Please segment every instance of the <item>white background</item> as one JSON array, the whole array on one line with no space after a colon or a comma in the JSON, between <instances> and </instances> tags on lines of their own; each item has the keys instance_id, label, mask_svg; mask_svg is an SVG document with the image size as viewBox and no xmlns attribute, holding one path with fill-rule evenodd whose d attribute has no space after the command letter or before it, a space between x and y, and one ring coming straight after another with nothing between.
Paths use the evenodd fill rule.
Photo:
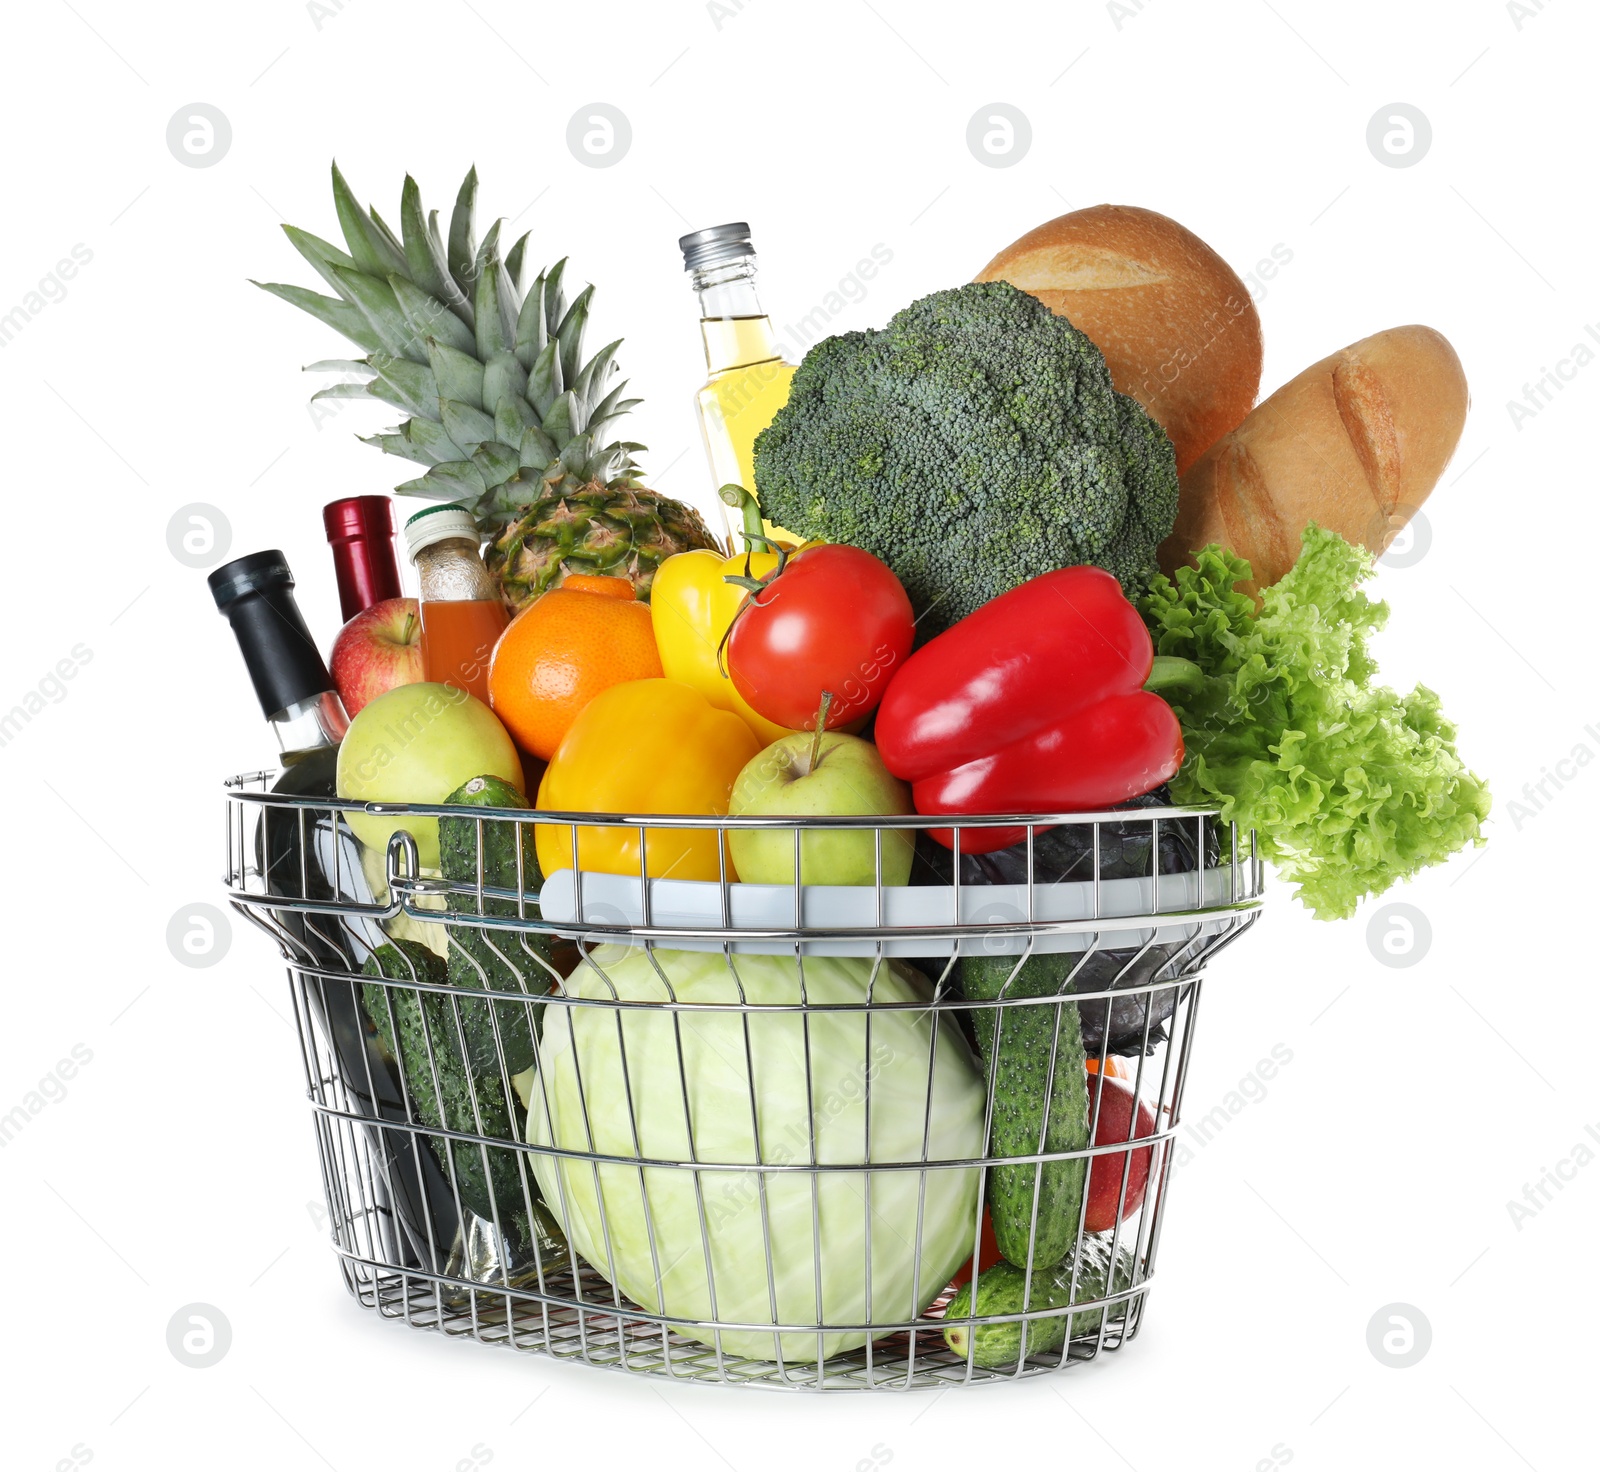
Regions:
<instances>
[{"instance_id":1,"label":"white background","mask_svg":"<svg viewBox=\"0 0 1600 1472\"><path fill-rule=\"evenodd\" d=\"M1182 1469L1467 1467L1567 1466L1593 1397L1597 1162L1517 1226L1507 1205L1599 1126L1591 925L1597 766L1526 816L1508 803L1580 743L1600 753L1593 643L1595 366L1518 429L1506 406L1600 321L1594 278L1594 7L1563 3L1235 0L926 7L903 0L727 0L720 23L700 0L528 7L497 0L229 7L43 0L8 21L0 313L21 302L78 243L93 259L0 349L8 536L0 709L20 701L78 643L93 657L0 754L6 788L10 1013L0 1032L0 1113L21 1102L76 1044L93 1059L0 1150L7 1291L6 1467L215 1468L453 1469L459 1464L844 1469L1002 1464ZM1425 912L1433 942L1408 968L1378 964L1368 919L1318 926L1278 887L1264 921L1212 974L1188 1089L1202 1115L1280 1045L1293 1061L1177 1174L1146 1331L1121 1355L1017 1387L824 1400L667 1388L407 1331L363 1313L343 1293L322 1229L312 1132L280 968L266 940L236 921L227 956L209 970L178 965L164 939L175 911L220 898L221 778L274 754L204 577L168 554L167 522L187 502L217 505L232 524L231 554L285 548L311 625L332 639L337 607L318 511L332 497L385 490L408 472L354 439L388 422L379 406L313 423L301 364L346 352L338 338L245 280L315 281L276 225L337 236L326 171L335 154L357 192L393 219L407 169L441 210L475 161L485 209L533 230L532 253L599 283L594 343L622 334L654 486L710 504L690 401L703 371L678 234L735 217L753 223L766 302L781 327L806 315L878 244L893 260L830 327L876 326L910 299L968 278L1016 234L1066 209L1109 200L1171 213L1247 274L1278 245L1294 257L1261 295L1268 390L1336 347L1393 324L1428 322L1458 345L1475 397L1461 450L1428 508L1430 551L1379 579L1395 613L1380 649L1391 681L1434 685L1498 798L1491 843L1395 895ZM564 144L569 117L598 100L627 113L634 141L614 168L583 167ZM227 1315L233 1347L213 1369L180 1365L164 1340L174 1310L201 1300ZM1384 168L1366 147L1368 119L1398 100L1426 113L1434 142L1415 167ZM964 143L969 118L994 101L1022 109L1034 141L1013 168L982 167ZM195 101L222 109L233 144L212 168L181 167L164 143L169 118ZM1389 1368L1367 1349L1368 1320L1395 1301L1427 1316L1433 1347L1413 1369Z\"/></svg>"}]
</instances>

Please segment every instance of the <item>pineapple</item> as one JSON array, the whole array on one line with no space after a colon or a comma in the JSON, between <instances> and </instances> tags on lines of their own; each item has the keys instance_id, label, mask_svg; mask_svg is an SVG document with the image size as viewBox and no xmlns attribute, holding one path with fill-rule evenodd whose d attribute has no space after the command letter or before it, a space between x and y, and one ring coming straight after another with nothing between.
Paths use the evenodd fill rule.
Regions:
<instances>
[{"instance_id":1,"label":"pineapple","mask_svg":"<svg viewBox=\"0 0 1600 1472\"><path fill-rule=\"evenodd\" d=\"M558 586L568 572L629 577L641 598L647 598L657 566L679 551L717 546L695 510L647 488L593 482L569 492L554 491L525 507L488 548L486 561L499 582L508 608L515 611L549 588Z\"/></svg>"},{"instance_id":2,"label":"pineapple","mask_svg":"<svg viewBox=\"0 0 1600 1472\"><path fill-rule=\"evenodd\" d=\"M311 370L343 372L355 380L323 388L313 400L371 398L395 406L411 416L392 431L364 438L364 442L428 468L395 488L396 493L456 502L471 510L488 545L488 562L513 613L574 570L627 576L645 598L659 562L679 551L718 545L694 509L643 487L633 455L645 446L609 437L638 399L623 398L624 381L611 385L619 339L584 360L582 340L594 288L589 285L568 305L562 285L565 259L539 274L523 294L526 233L501 255L499 220L478 244L475 237L476 170L470 170L458 194L447 237L441 234L437 211L424 215L418 187L408 175L402 191L399 239L375 210L362 210L335 163L332 175L335 204L348 252L293 226L283 227L291 242L338 295L330 297L297 286L255 283L336 329L367 352L365 359L319 361Z\"/></svg>"}]
</instances>

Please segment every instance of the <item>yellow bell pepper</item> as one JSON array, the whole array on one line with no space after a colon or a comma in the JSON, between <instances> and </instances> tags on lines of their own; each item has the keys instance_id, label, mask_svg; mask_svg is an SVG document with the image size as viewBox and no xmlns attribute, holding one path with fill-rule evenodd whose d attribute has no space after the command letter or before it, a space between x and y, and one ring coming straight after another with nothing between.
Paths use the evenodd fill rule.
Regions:
<instances>
[{"instance_id":1,"label":"yellow bell pepper","mask_svg":"<svg viewBox=\"0 0 1600 1472\"><path fill-rule=\"evenodd\" d=\"M654 634L665 676L695 688L718 709L735 713L743 719L765 747L791 732L754 712L719 666L718 647L747 593L743 587L724 581L729 576L765 577L779 564L776 552L753 551L747 556L723 557L715 551L697 550L675 554L660 565L653 580L650 607Z\"/></svg>"},{"instance_id":2,"label":"yellow bell pepper","mask_svg":"<svg viewBox=\"0 0 1600 1472\"><path fill-rule=\"evenodd\" d=\"M714 708L699 691L673 679L649 679L613 685L585 705L550 761L539 788L537 806L541 810L643 814L726 815L735 778L762 747L756 736L736 714ZM709 881L720 878L718 830L629 827L579 826L577 848L582 870L640 875L640 839L644 839L649 877ZM538 824L536 852L544 873L573 867L573 828L554 824ZM726 874L736 877L730 860Z\"/></svg>"}]
</instances>

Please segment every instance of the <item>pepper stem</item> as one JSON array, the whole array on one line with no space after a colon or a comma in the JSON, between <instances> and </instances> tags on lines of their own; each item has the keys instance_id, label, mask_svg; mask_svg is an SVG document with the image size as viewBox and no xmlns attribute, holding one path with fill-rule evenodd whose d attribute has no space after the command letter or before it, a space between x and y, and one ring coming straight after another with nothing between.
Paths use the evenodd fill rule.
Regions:
<instances>
[{"instance_id":1,"label":"pepper stem","mask_svg":"<svg viewBox=\"0 0 1600 1472\"><path fill-rule=\"evenodd\" d=\"M810 759L808 772L814 772L819 764L822 739L825 732L829 713L834 697L831 691L823 690L821 697L810 754Z\"/></svg>"},{"instance_id":2,"label":"pepper stem","mask_svg":"<svg viewBox=\"0 0 1600 1472\"><path fill-rule=\"evenodd\" d=\"M1152 670L1143 687L1147 691L1160 694L1191 692L1199 689L1205 680L1204 670L1197 664L1180 656L1156 655L1153 660Z\"/></svg>"},{"instance_id":3,"label":"pepper stem","mask_svg":"<svg viewBox=\"0 0 1600 1472\"><path fill-rule=\"evenodd\" d=\"M742 523L742 533L747 545L772 545L770 539L764 534L759 506L755 498L747 489L735 483L727 483L718 490L719 498L728 506L741 511Z\"/></svg>"}]
</instances>

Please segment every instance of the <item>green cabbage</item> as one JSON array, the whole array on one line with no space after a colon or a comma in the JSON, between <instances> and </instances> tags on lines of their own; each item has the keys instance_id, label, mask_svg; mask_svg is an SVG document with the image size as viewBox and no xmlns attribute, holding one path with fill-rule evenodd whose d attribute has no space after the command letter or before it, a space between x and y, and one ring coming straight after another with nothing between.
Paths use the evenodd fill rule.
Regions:
<instances>
[{"instance_id":1,"label":"green cabbage","mask_svg":"<svg viewBox=\"0 0 1600 1472\"><path fill-rule=\"evenodd\" d=\"M741 1012L721 1007L741 1001L792 1006L801 1001L802 969L792 958L631 949L600 967L588 962L565 983L567 996L658 1003L669 999L713 1006L704 1011L552 1004L547 1011L540 1067L529 1105L529 1143L597 1154L678 1162L787 1165L834 1165L974 1159L983 1151L985 1090L968 1047L954 1027L920 1010L860 1009L870 994L873 1004L927 1001L928 985L910 968L849 958L804 961L804 999L810 1004L855 1004L858 1010ZM627 1165L534 1154L534 1170L546 1199L578 1252L635 1303L671 1317L751 1324L860 1324L908 1320L926 1308L972 1251L981 1171L971 1167L852 1172L702 1170ZM762 1360L787 1360L815 1360L864 1345L868 1333L789 1333L729 1330L720 1335L724 1353ZM867 1305L867 1227L871 1220L871 1305ZM714 1331L686 1326L682 1332L711 1345Z\"/></svg>"},{"instance_id":2,"label":"green cabbage","mask_svg":"<svg viewBox=\"0 0 1600 1472\"><path fill-rule=\"evenodd\" d=\"M1184 765L1170 786L1178 802L1219 804L1224 818L1255 831L1262 851L1320 919L1348 917L1359 902L1474 843L1491 802L1484 782L1464 766L1455 749L1455 727L1443 716L1437 694L1420 684L1405 697L1378 683L1367 639L1385 625L1389 610L1359 590L1373 570L1371 554L1314 525L1306 530L1298 562L1280 581L1262 590L1260 608L1234 585L1251 577L1249 563L1214 545L1196 554L1197 566L1177 569L1175 582L1158 576L1141 606L1159 653L1193 660L1204 674L1196 689L1164 691L1180 719L1185 745Z\"/></svg>"}]
</instances>

